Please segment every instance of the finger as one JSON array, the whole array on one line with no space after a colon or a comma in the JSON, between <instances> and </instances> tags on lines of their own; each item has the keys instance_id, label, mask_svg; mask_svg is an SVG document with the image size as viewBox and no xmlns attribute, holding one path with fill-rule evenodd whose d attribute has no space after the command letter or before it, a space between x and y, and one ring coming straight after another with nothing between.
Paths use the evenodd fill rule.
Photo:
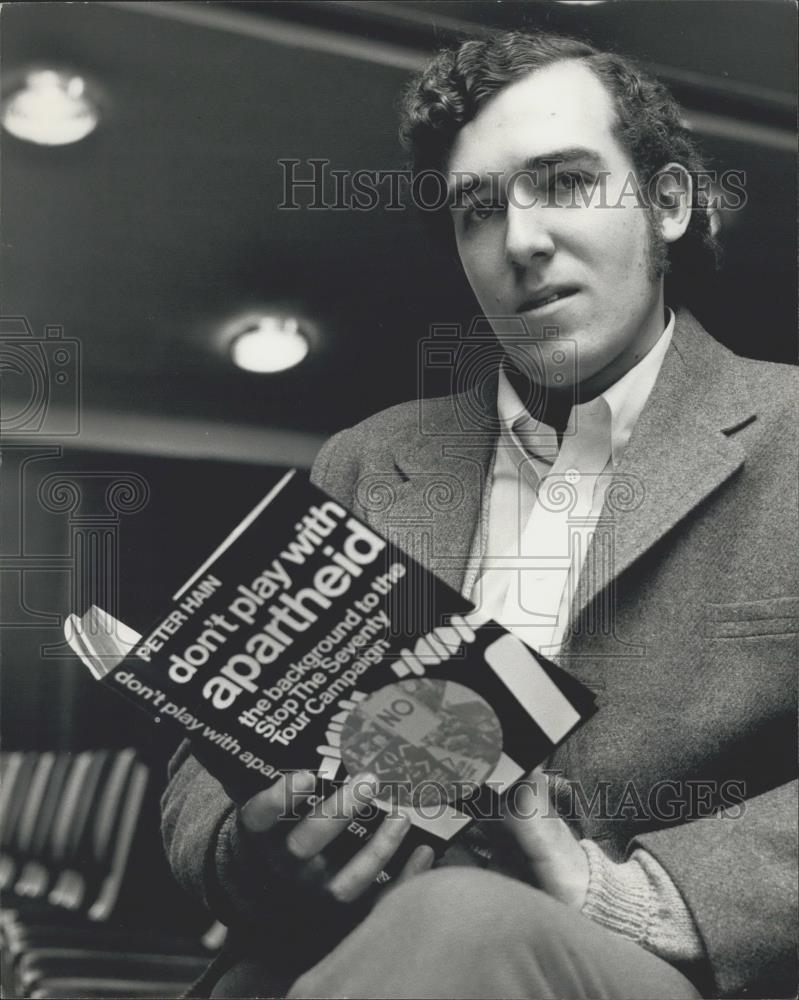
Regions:
<instances>
[{"instance_id":1,"label":"finger","mask_svg":"<svg viewBox=\"0 0 799 1000\"><path fill-rule=\"evenodd\" d=\"M509 806L505 813L505 828L519 843L527 846L529 841L535 842L535 828L541 811L540 786L533 780L531 775L523 781L515 786Z\"/></svg>"},{"instance_id":2,"label":"finger","mask_svg":"<svg viewBox=\"0 0 799 1000\"><path fill-rule=\"evenodd\" d=\"M279 819L289 817L298 818L296 810L298 803L312 794L316 783L316 776L311 771L299 771L285 774L271 786L250 798L241 808L239 814L242 825L249 832L255 834L264 833L273 828Z\"/></svg>"},{"instance_id":3,"label":"finger","mask_svg":"<svg viewBox=\"0 0 799 1000\"><path fill-rule=\"evenodd\" d=\"M432 847L428 845L421 845L413 851L396 880L396 884L400 884L419 874L430 869L435 861L435 853Z\"/></svg>"},{"instance_id":4,"label":"finger","mask_svg":"<svg viewBox=\"0 0 799 1000\"><path fill-rule=\"evenodd\" d=\"M580 907L584 901L589 879L589 869L587 856L573 832L562 818L548 809L548 775L536 768L521 786L515 807L505 826L524 860L520 875L547 893L567 904Z\"/></svg>"},{"instance_id":5,"label":"finger","mask_svg":"<svg viewBox=\"0 0 799 1000\"><path fill-rule=\"evenodd\" d=\"M561 851L564 840L571 841L573 837L564 821L549 809L549 786L547 774L537 768L521 783L515 788L512 806L507 812L505 826L531 863L549 863L553 856Z\"/></svg>"},{"instance_id":6,"label":"finger","mask_svg":"<svg viewBox=\"0 0 799 1000\"><path fill-rule=\"evenodd\" d=\"M295 858L307 860L320 852L346 829L353 817L359 810L368 806L377 788L377 778L371 774L363 774L353 778L338 789L291 830L286 839L286 847Z\"/></svg>"},{"instance_id":7,"label":"finger","mask_svg":"<svg viewBox=\"0 0 799 1000\"><path fill-rule=\"evenodd\" d=\"M410 827L410 818L405 814L389 815L382 823L375 834L362 850L335 875L327 885L327 890L338 902L350 902L358 898L365 890L371 886L379 873L392 858Z\"/></svg>"},{"instance_id":8,"label":"finger","mask_svg":"<svg viewBox=\"0 0 799 1000\"><path fill-rule=\"evenodd\" d=\"M539 769L535 769L513 787L511 792L505 801L505 825L517 835L523 835L526 828L548 812L548 784L546 776Z\"/></svg>"}]
</instances>

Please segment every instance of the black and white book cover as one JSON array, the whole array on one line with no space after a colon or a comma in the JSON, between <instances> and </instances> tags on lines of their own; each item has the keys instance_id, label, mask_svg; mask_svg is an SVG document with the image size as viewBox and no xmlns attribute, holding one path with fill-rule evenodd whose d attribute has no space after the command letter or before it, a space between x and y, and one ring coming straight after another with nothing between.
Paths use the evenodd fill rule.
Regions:
<instances>
[{"instance_id":1,"label":"black and white book cover","mask_svg":"<svg viewBox=\"0 0 799 1000\"><path fill-rule=\"evenodd\" d=\"M595 710L592 693L493 621L482 619L468 601L300 475L289 471L176 592L159 621L142 636L96 607L67 619L67 637L97 678L191 740L196 754L240 803L287 771L310 769L318 775L320 797L339 783L368 772L377 778L376 811L407 810L416 836L442 848L556 747ZM421 632L416 623L434 620L436 626ZM426 594L428 612L418 607L420 593Z\"/></svg>"}]
</instances>

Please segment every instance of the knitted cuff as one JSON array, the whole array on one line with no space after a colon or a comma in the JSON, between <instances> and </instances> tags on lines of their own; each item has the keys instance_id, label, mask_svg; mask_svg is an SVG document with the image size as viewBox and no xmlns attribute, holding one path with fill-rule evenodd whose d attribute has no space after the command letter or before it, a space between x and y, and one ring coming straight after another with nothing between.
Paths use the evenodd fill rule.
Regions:
<instances>
[{"instance_id":1,"label":"knitted cuff","mask_svg":"<svg viewBox=\"0 0 799 1000\"><path fill-rule=\"evenodd\" d=\"M655 902L652 919L644 945L663 958L674 963L691 963L706 957L706 950L693 917L682 895L665 869L645 850L638 848L631 855L627 864L637 864L644 873L649 883Z\"/></svg>"},{"instance_id":2,"label":"knitted cuff","mask_svg":"<svg viewBox=\"0 0 799 1000\"><path fill-rule=\"evenodd\" d=\"M642 945L647 941L655 905L654 895L647 874L639 863L633 860L619 864L612 862L595 843L589 840L581 840L580 844L586 854L589 866L589 883L586 898L581 912L593 921Z\"/></svg>"},{"instance_id":3,"label":"knitted cuff","mask_svg":"<svg viewBox=\"0 0 799 1000\"><path fill-rule=\"evenodd\" d=\"M582 912L592 920L630 939L670 962L687 967L706 958L706 950L693 918L679 890L663 867L648 852L637 848L626 862L614 864L592 840L581 840L589 865L589 884Z\"/></svg>"}]
</instances>

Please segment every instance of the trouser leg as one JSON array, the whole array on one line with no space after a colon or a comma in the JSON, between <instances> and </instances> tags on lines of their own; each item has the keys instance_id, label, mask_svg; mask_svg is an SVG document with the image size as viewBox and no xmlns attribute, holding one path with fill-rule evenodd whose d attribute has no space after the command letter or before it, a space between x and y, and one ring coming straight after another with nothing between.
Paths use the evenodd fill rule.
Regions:
<instances>
[{"instance_id":1,"label":"trouser leg","mask_svg":"<svg viewBox=\"0 0 799 1000\"><path fill-rule=\"evenodd\" d=\"M689 981L677 970L639 946L595 924L569 908L521 882L470 868L448 868L424 874L388 892L367 918L325 958L298 979L288 994L293 998L339 997L358 998L527 998L635 1000L691 1000L700 996Z\"/></svg>"},{"instance_id":2,"label":"trouser leg","mask_svg":"<svg viewBox=\"0 0 799 1000\"><path fill-rule=\"evenodd\" d=\"M580 914L523 883L474 868L445 868L422 875L387 892L367 918L323 959L291 985L279 967L279 956L264 961L255 957L239 962L224 975L211 994L215 998L262 998L288 995L292 998L432 998L557 1000L695 1000L700 995L679 971L637 945L589 921Z\"/></svg>"}]
</instances>

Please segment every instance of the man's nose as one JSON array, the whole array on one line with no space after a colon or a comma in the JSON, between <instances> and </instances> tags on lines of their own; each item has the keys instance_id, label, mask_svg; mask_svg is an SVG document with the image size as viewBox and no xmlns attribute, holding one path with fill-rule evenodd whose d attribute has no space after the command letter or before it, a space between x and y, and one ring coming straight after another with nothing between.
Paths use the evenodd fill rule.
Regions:
<instances>
[{"instance_id":1,"label":"man's nose","mask_svg":"<svg viewBox=\"0 0 799 1000\"><path fill-rule=\"evenodd\" d=\"M554 252L554 241L547 223L546 212L544 206L517 205L509 204L506 213L506 229L505 246L507 259L516 267L526 268L534 258L550 257Z\"/></svg>"}]
</instances>

